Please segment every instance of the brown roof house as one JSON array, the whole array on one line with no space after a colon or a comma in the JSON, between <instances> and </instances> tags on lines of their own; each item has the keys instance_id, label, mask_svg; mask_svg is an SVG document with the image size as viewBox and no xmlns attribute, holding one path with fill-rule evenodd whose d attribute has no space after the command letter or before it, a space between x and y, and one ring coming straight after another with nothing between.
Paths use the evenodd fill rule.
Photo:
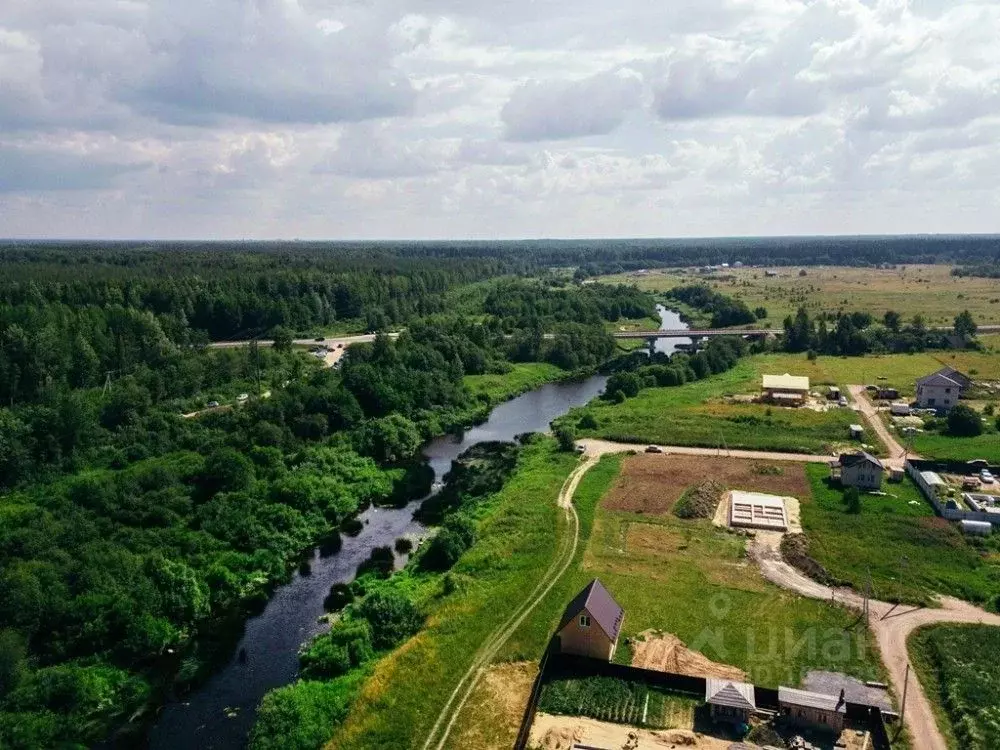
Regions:
<instances>
[{"instance_id":1,"label":"brown roof house","mask_svg":"<svg viewBox=\"0 0 1000 750\"><path fill-rule=\"evenodd\" d=\"M557 632L560 639L560 652L610 661L614 656L624 616L624 611L599 580L595 578L572 600L565 610Z\"/></svg>"},{"instance_id":2,"label":"brown roof house","mask_svg":"<svg viewBox=\"0 0 1000 750\"><path fill-rule=\"evenodd\" d=\"M843 731L846 717L846 702L843 689L839 697L784 687L779 687L779 704L782 713L791 723L803 726L826 729L838 734Z\"/></svg>"},{"instance_id":3,"label":"brown roof house","mask_svg":"<svg viewBox=\"0 0 1000 750\"><path fill-rule=\"evenodd\" d=\"M711 718L715 721L736 724L748 724L751 716L756 712L755 691L754 685L740 682L714 678L706 678L706 694L705 701L709 705Z\"/></svg>"},{"instance_id":4,"label":"brown roof house","mask_svg":"<svg viewBox=\"0 0 1000 750\"><path fill-rule=\"evenodd\" d=\"M947 411L958 403L959 399L972 384L971 379L953 368L945 367L916 381L916 393L918 405L923 408L933 408L940 412Z\"/></svg>"}]
</instances>

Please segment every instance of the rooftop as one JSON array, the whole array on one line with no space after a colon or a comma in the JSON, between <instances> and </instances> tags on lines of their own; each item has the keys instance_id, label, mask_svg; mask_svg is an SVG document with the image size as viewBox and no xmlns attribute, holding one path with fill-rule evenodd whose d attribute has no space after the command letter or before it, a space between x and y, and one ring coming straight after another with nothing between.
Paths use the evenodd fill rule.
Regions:
<instances>
[{"instance_id":1,"label":"rooftop","mask_svg":"<svg viewBox=\"0 0 1000 750\"><path fill-rule=\"evenodd\" d=\"M880 469L884 469L882 462L871 454L864 451L857 451L859 452L841 454L839 462L841 467L848 467L868 463Z\"/></svg>"},{"instance_id":2,"label":"rooftop","mask_svg":"<svg viewBox=\"0 0 1000 750\"><path fill-rule=\"evenodd\" d=\"M945 386L946 387L951 386L963 389L969 387L972 382L967 376L951 367L945 367L935 372L921 378L916 381L917 385Z\"/></svg>"},{"instance_id":3,"label":"rooftop","mask_svg":"<svg viewBox=\"0 0 1000 750\"><path fill-rule=\"evenodd\" d=\"M762 386L765 390L774 389L781 389L809 391L809 378L805 376L793 376L786 373L783 375L764 375L762 378Z\"/></svg>"},{"instance_id":4,"label":"rooftop","mask_svg":"<svg viewBox=\"0 0 1000 750\"><path fill-rule=\"evenodd\" d=\"M752 711L756 709L754 686L750 684L714 678L706 678L706 695L705 700L708 704L744 709Z\"/></svg>"},{"instance_id":5,"label":"rooftop","mask_svg":"<svg viewBox=\"0 0 1000 750\"><path fill-rule=\"evenodd\" d=\"M615 600L599 580L595 578L572 600L565 610L561 621L558 630L562 630L565 626L575 619L578 614L585 610L589 613L592 619L605 633L614 642L618 637L624 616L624 610Z\"/></svg>"},{"instance_id":6,"label":"rooftop","mask_svg":"<svg viewBox=\"0 0 1000 750\"><path fill-rule=\"evenodd\" d=\"M779 686L778 690L779 698L779 703L783 704L817 709L842 713L846 713L846 701L841 701L838 696L795 689Z\"/></svg>"}]
</instances>

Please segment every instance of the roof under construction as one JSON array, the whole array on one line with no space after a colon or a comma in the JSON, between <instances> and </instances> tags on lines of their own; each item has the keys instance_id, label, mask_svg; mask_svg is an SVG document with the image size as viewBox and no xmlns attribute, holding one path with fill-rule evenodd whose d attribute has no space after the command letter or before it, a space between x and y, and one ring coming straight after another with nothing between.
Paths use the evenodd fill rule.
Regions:
<instances>
[{"instance_id":1,"label":"roof under construction","mask_svg":"<svg viewBox=\"0 0 1000 750\"><path fill-rule=\"evenodd\" d=\"M762 386L764 390L786 390L807 392L809 389L809 378L805 376L793 376L786 373L783 375L764 375L762 378Z\"/></svg>"}]
</instances>

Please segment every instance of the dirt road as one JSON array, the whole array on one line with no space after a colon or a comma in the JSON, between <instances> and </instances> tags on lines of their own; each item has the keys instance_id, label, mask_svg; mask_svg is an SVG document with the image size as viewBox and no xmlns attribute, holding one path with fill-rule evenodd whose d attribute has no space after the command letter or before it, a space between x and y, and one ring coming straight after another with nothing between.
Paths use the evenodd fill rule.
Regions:
<instances>
[{"instance_id":1,"label":"dirt road","mask_svg":"<svg viewBox=\"0 0 1000 750\"><path fill-rule=\"evenodd\" d=\"M831 461L831 456L823 455L787 453L733 449L729 450L684 446L674 446L656 445L664 455L717 456L761 460L825 463ZM650 444L646 443L640 444L620 443L596 439L581 439L576 442L585 447L585 455L599 457L605 454L622 453L633 451L640 453L644 452Z\"/></svg>"},{"instance_id":2,"label":"dirt road","mask_svg":"<svg viewBox=\"0 0 1000 750\"><path fill-rule=\"evenodd\" d=\"M909 658L907 648L907 638L916 628L937 623L967 623L1000 625L1000 616L989 613L961 600L942 596L939 609L919 608L873 600L869 602L869 625L875 637L897 696L902 696ZM833 589L810 579L782 559L780 552L781 533L759 533L750 547L750 554L757 562L765 578L781 586L811 598L837 602L859 611L863 608L863 598L851 589ZM920 750L947 750L948 746L935 721L931 707L911 665L905 721L916 748Z\"/></svg>"},{"instance_id":3,"label":"dirt road","mask_svg":"<svg viewBox=\"0 0 1000 750\"><path fill-rule=\"evenodd\" d=\"M492 633L475 654L472 663L455 688L442 708L423 746L423 750L441 750L445 745L463 707L495 656L566 571L574 559L579 541L579 520L572 503L572 498L585 473L598 462L600 456L585 456L583 461L573 470L563 485L557 498L557 505L564 510L572 532L559 541L559 548L552 562L540 579L535 588L501 626Z\"/></svg>"},{"instance_id":4,"label":"dirt road","mask_svg":"<svg viewBox=\"0 0 1000 750\"><path fill-rule=\"evenodd\" d=\"M907 455L914 458L920 458L916 454L908 453L906 449L888 429L880 417L878 410L868 397L868 393L863 385L849 385L848 389L857 405L858 410L885 445L889 453L888 463L893 467L902 469Z\"/></svg>"}]
</instances>

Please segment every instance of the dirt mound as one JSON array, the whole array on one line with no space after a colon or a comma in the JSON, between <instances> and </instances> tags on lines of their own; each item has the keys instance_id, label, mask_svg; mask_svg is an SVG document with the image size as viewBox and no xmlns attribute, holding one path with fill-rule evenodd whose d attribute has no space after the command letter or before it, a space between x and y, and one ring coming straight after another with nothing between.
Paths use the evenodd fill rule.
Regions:
<instances>
[{"instance_id":1,"label":"dirt mound","mask_svg":"<svg viewBox=\"0 0 1000 750\"><path fill-rule=\"evenodd\" d=\"M714 480L708 480L691 489L678 500L674 507L674 514L682 519L711 518L714 514L722 495L725 491L725 487Z\"/></svg>"},{"instance_id":2,"label":"dirt mound","mask_svg":"<svg viewBox=\"0 0 1000 750\"><path fill-rule=\"evenodd\" d=\"M702 677L703 676L742 681L746 678L746 673L735 667L714 662L700 653L686 648L681 640L672 634L648 630L638 635L632 643L633 652L632 666L664 672Z\"/></svg>"},{"instance_id":3,"label":"dirt mound","mask_svg":"<svg viewBox=\"0 0 1000 750\"><path fill-rule=\"evenodd\" d=\"M808 538L803 534L786 534L781 541L780 546L781 556L790 564L813 580L831 586L845 585L840 580L833 576L817 561L808 555Z\"/></svg>"}]
</instances>

